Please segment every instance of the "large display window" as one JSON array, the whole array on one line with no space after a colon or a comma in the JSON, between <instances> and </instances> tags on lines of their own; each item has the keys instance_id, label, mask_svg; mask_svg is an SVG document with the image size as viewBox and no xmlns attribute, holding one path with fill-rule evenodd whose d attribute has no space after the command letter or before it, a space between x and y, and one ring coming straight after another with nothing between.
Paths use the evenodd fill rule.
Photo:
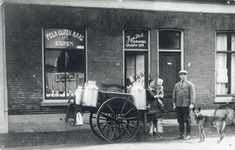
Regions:
<instances>
[{"instance_id":1,"label":"large display window","mask_svg":"<svg viewBox=\"0 0 235 150\"><path fill-rule=\"evenodd\" d=\"M76 87L80 85L83 86L85 81L86 58L85 49L85 29L81 28L45 28L44 31L44 87L45 99L48 100L59 99L63 99L68 98L70 94L73 95L76 89Z\"/></svg>"}]
</instances>

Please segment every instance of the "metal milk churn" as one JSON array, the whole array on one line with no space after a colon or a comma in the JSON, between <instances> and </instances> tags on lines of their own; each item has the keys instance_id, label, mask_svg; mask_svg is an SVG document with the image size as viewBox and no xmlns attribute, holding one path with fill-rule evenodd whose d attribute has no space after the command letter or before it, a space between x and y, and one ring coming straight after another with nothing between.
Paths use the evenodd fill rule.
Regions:
<instances>
[{"instance_id":1,"label":"metal milk churn","mask_svg":"<svg viewBox=\"0 0 235 150\"><path fill-rule=\"evenodd\" d=\"M75 111L76 115L76 125L81 126L83 125L83 118L80 110L77 110Z\"/></svg>"},{"instance_id":2,"label":"metal milk churn","mask_svg":"<svg viewBox=\"0 0 235 150\"><path fill-rule=\"evenodd\" d=\"M160 115L157 119L157 132L159 133L163 133L163 117L161 116Z\"/></svg>"},{"instance_id":3,"label":"metal milk churn","mask_svg":"<svg viewBox=\"0 0 235 150\"><path fill-rule=\"evenodd\" d=\"M78 86L75 93L75 99L76 97L75 102L76 105L81 105L83 96L83 87L82 86Z\"/></svg>"},{"instance_id":4,"label":"metal milk churn","mask_svg":"<svg viewBox=\"0 0 235 150\"><path fill-rule=\"evenodd\" d=\"M96 82L94 81L87 81L89 82L85 85L84 90L82 104L84 106L88 106L95 107L97 106L98 94L98 87L96 86Z\"/></svg>"},{"instance_id":5,"label":"metal milk churn","mask_svg":"<svg viewBox=\"0 0 235 150\"><path fill-rule=\"evenodd\" d=\"M137 109L146 109L146 90L141 86L141 82L135 82L134 81L133 86L130 91L130 93L133 97L134 101L134 103Z\"/></svg>"}]
</instances>

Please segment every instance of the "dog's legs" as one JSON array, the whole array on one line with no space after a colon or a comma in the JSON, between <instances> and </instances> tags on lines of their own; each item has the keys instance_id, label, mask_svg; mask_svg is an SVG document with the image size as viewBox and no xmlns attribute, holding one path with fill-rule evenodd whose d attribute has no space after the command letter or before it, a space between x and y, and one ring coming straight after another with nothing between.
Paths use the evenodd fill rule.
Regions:
<instances>
[{"instance_id":1,"label":"dog's legs","mask_svg":"<svg viewBox=\"0 0 235 150\"><path fill-rule=\"evenodd\" d=\"M224 135L223 131L226 125L226 124L223 120L223 122L217 124L217 131L219 135L220 138L217 142L218 145L222 140L224 137Z\"/></svg>"},{"instance_id":2,"label":"dog's legs","mask_svg":"<svg viewBox=\"0 0 235 150\"><path fill-rule=\"evenodd\" d=\"M205 137L204 136L204 130L202 125L198 125L199 129L199 133L200 141L198 142L203 142Z\"/></svg>"},{"instance_id":3,"label":"dog's legs","mask_svg":"<svg viewBox=\"0 0 235 150\"><path fill-rule=\"evenodd\" d=\"M220 139L215 143L219 144L221 141L222 135L221 134L221 130L220 126L217 126L217 131L219 135Z\"/></svg>"},{"instance_id":4,"label":"dog's legs","mask_svg":"<svg viewBox=\"0 0 235 150\"><path fill-rule=\"evenodd\" d=\"M205 138L206 137L204 128L202 126L202 142L204 142Z\"/></svg>"},{"instance_id":5,"label":"dog's legs","mask_svg":"<svg viewBox=\"0 0 235 150\"><path fill-rule=\"evenodd\" d=\"M200 141L199 141L200 143L202 138L201 133L201 129L200 125L198 125L199 131L199 135Z\"/></svg>"}]
</instances>

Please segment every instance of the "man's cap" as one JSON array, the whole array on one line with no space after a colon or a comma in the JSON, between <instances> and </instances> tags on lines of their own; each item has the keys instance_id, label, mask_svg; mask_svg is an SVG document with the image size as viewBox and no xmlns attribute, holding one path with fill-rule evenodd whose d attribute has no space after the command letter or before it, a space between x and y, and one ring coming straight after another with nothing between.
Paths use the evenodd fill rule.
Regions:
<instances>
[{"instance_id":1,"label":"man's cap","mask_svg":"<svg viewBox=\"0 0 235 150\"><path fill-rule=\"evenodd\" d=\"M179 74L186 74L187 76L188 72L185 70L181 70L180 69Z\"/></svg>"}]
</instances>

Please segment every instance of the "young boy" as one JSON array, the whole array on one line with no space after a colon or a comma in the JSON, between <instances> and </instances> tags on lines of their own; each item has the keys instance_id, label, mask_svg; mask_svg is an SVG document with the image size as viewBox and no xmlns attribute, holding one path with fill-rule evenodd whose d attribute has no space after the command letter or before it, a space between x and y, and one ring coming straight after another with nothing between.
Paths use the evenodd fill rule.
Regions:
<instances>
[{"instance_id":1,"label":"young boy","mask_svg":"<svg viewBox=\"0 0 235 150\"><path fill-rule=\"evenodd\" d=\"M157 83L156 92L156 96L153 97L157 98L157 103L158 101L157 107L160 108L164 107L164 105L162 101L164 96L164 95L163 80L159 78Z\"/></svg>"}]
</instances>

